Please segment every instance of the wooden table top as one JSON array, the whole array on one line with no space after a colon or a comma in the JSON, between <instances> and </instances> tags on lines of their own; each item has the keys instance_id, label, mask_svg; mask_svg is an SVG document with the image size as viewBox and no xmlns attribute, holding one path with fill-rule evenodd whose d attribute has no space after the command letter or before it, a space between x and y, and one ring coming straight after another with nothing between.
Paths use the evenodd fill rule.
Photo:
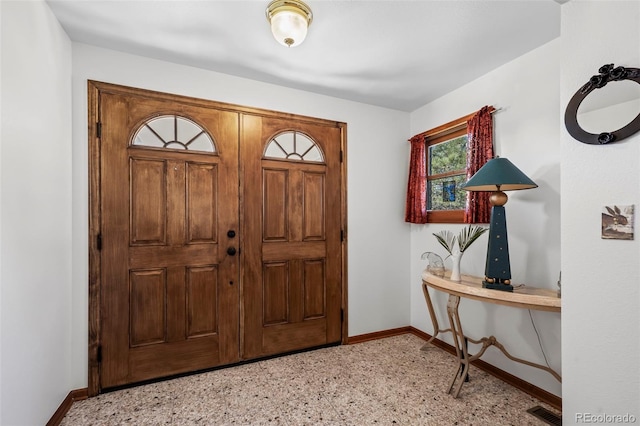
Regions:
<instances>
[{"instance_id":1,"label":"wooden table top","mask_svg":"<svg viewBox=\"0 0 640 426\"><path fill-rule=\"evenodd\" d=\"M522 286L514 286L514 292L509 292L483 288L482 283L483 278L463 274L461 282L455 282L448 279L450 271L446 272L445 277L441 277L430 274L425 270L422 275L423 283L432 288L451 294L466 298L502 305L527 309L557 312L561 312L561 299L557 294L556 290L534 287L526 285Z\"/></svg>"}]
</instances>

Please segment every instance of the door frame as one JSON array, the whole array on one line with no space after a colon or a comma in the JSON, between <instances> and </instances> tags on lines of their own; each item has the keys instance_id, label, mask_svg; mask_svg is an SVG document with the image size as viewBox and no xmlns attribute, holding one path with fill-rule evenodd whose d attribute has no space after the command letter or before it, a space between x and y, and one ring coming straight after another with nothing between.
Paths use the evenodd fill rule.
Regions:
<instances>
[{"instance_id":1,"label":"door frame","mask_svg":"<svg viewBox=\"0 0 640 426\"><path fill-rule=\"evenodd\" d=\"M340 128L341 137L340 186L342 240L341 245L341 277L342 304L341 344L348 343L348 301L347 246L348 240L347 217L347 124L335 121L225 103L203 99L142 89L96 81L87 80L88 99L88 175L89 180L88 271L88 396L98 395L102 389L100 381L101 351L101 302L100 298L101 282L100 278L102 269L100 247L101 222L100 187L101 173L100 169L101 159L101 151L100 137L101 129L99 105L101 93L121 94L131 96L150 97L177 102L253 115L293 120ZM239 204L241 213L244 207L241 195ZM241 230L239 244L243 245L243 234ZM242 306L243 297L241 281L240 302ZM239 318L242 322L242 312Z\"/></svg>"}]
</instances>

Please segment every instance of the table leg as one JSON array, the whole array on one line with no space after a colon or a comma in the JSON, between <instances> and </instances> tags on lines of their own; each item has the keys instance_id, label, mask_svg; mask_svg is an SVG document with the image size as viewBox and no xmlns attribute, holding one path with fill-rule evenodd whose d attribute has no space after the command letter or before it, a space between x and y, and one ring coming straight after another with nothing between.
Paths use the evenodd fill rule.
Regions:
<instances>
[{"instance_id":1,"label":"table leg","mask_svg":"<svg viewBox=\"0 0 640 426\"><path fill-rule=\"evenodd\" d=\"M458 367L449 387L448 393L451 393L458 378L460 379L453 393L454 398L457 398L464 382L468 376L470 364L470 359L467 348L466 339L463 332L458 312L458 308L460 301L460 297L455 295L449 295L447 306L447 310L449 321L451 326L454 344L458 361ZM461 370L460 376L458 375Z\"/></svg>"},{"instance_id":2,"label":"table leg","mask_svg":"<svg viewBox=\"0 0 640 426\"><path fill-rule=\"evenodd\" d=\"M441 333L447 332L451 332L453 330L451 328L443 330L439 328L439 324L432 303L428 289L427 285L423 283L422 287L425 300L428 309L432 324L433 328L433 334L429 340L422 346L421 350L425 350L431 348L431 342L436 339L436 336Z\"/></svg>"},{"instance_id":3,"label":"table leg","mask_svg":"<svg viewBox=\"0 0 640 426\"><path fill-rule=\"evenodd\" d=\"M466 350L466 352L463 352L463 356L464 358L464 353L467 353L468 355L468 338L466 337L464 337L464 346ZM470 381L470 378L468 372L464 378L465 383ZM460 372L460 376L462 379L463 375L463 370L461 367Z\"/></svg>"}]
</instances>

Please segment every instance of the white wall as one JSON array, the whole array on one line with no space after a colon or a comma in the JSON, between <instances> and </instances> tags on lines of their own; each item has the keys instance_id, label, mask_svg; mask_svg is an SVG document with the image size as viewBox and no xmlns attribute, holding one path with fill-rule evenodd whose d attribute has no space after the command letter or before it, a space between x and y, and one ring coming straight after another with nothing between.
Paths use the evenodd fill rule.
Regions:
<instances>
[{"instance_id":1,"label":"white wall","mask_svg":"<svg viewBox=\"0 0 640 426\"><path fill-rule=\"evenodd\" d=\"M574 140L563 128L561 138L562 168L562 200L563 340L563 359L565 387L563 394L563 418L567 424L586 423L575 417L582 414L635 415L636 422L640 421L640 371L637 360L640 356L640 291L640 247L637 234L634 241L602 240L600 236L601 211L604 205L636 205L636 212L640 206L640 133L608 146L587 145ZM572 1L562 6L561 106L565 106L576 91L605 63L640 68L640 1Z\"/></svg>"},{"instance_id":2,"label":"white wall","mask_svg":"<svg viewBox=\"0 0 640 426\"><path fill-rule=\"evenodd\" d=\"M409 226L403 222L407 167L406 161L409 118L407 113L332 98L185 66L134 56L81 44L73 44L73 289L72 352L74 388L87 386L87 283L88 267L87 231L88 227L87 110L87 79L95 80L249 106L293 113L346 122L348 126L347 158L348 162L348 259L349 336L404 326L409 323L409 290L406 284L409 280Z\"/></svg>"},{"instance_id":3,"label":"white wall","mask_svg":"<svg viewBox=\"0 0 640 426\"><path fill-rule=\"evenodd\" d=\"M3 99L2 93L3 89L2 81L2 57L1 55L3 43L2 21L3 11L2 5L0 3L0 190L3 188L2 171L2 144L3 138L2 123L3 119L2 108L3 103L1 99ZM3 226L2 215L3 206L2 197L0 192L0 310L3 304L2 300L2 269L2 245L1 243L2 239L2 230ZM2 338L2 333L3 327L1 309L0 312L0 383L3 383L2 368L3 351ZM0 422L3 417L2 388L0 384Z\"/></svg>"},{"instance_id":4,"label":"white wall","mask_svg":"<svg viewBox=\"0 0 640 426\"><path fill-rule=\"evenodd\" d=\"M507 158L540 186L536 189L510 192L506 210L512 275L514 285L523 283L534 286L555 289L560 269L560 151L559 118L560 40L556 39L411 113L411 134L419 133L478 110L486 104L502 110L494 114L494 140L495 154ZM545 361L528 311L467 300L462 300L459 310L465 333L471 338L493 335L515 356L544 365ZM446 254L431 234L446 228L457 234L462 225L429 224L425 225L412 225L411 240L411 325L432 334L433 330L421 289L421 273L428 263L419 257L424 251L433 251L445 258ZM556 395L560 395L562 387L552 376L544 371L512 362L495 348L490 348L482 359ZM531 311L532 316L539 333L550 367L561 373L561 355L560 314ZM486 233L464 255L461 265L462 272L483 277L487 243ZM446 296L432 291L432 298L439 313L440 328L448 328L446 313ZM451 344L450 333L439 336ZM450 269L450 259L444 265ZM471 345L474 352L479 347Z\"/></svg>"},{"instance_id":5,"label":"white wall","mask_svg":"<svg viewBox=\"0 0 640 426\"><path fill-rule=\"evenodd\" d=\"M2 92L2 59L1 55L3 42L2 22L3 10L2 5L0 3L0 190L3 188L2 171L2 143L3 139L2 124L3 117L2 112L2 103L1 99L3 99ZM3 205L1 193L0 194L0 309L2 306L2 260L2 229L3 225L2 216ZM1 309L0 311L0 383L3 383L2 370L3 349L2 340L2 320ZM3 402L2 393L2 387L0 384L0 421L3 417L2 400Z\"/></svg>"},{"instance_id":6,"label":"white wall","mask_svg":"<svg viewBox=\"0 0 640 426\"><path fill-rule=\"evenodd\" d=\"M71 43L45 2L23 2L1 1L0 5L2 40L2 156L0 160L1 244L1 357L2 425L33 425L46 423L71 389L71 84Z\"/></svg>"}]
</instances>

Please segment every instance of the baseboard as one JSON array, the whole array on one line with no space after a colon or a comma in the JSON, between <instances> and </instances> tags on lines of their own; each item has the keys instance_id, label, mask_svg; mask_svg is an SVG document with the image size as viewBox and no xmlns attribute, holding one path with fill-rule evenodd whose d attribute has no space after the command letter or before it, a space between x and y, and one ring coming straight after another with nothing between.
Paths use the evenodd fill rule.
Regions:
<instances>
[{"instance_id":1,"label":"baseboard","mask_svg":"<svg viewBox=\"0 0 640 426\"><path fill-rule=\"evenodd\" d=\"M479 359L472 362L471 364L510 385L530 395L560 411L562 410L562 398L555 395L507 372ZM426 341L430 340L432 336L422 331L410 326L404 327L349 337L347 342L350 344L360 343L368 341L402 334L411 333L421 338ZM430 343L453 355L456 354L455 348L451 345L437 338Z\"/></svg>"},{"instance_id":2,"label":"baseboard","mask_svg":"<svg viewBox=\"0 0 640 426\"><path fill-rule=\"evenodd\" d=\"M412 327L407 326L403 327L392 329L375 332L361 335L353 336L348 337L347 344L354 344L389 337L410 333L412 333Z\"/></svg>"},{"instance_id":3,"label":"baseboard","mask_svg":"<svg viewBox=\"0 0 640 426\"><path fill-rule=\"evenodd\" d=\"M74 401L84 400L88 398L88 388L83 388L70 391L56 411L46 425L49 426L55 426L59 425L66 414L70 409Z\"/></svg>"}]
</instances>

